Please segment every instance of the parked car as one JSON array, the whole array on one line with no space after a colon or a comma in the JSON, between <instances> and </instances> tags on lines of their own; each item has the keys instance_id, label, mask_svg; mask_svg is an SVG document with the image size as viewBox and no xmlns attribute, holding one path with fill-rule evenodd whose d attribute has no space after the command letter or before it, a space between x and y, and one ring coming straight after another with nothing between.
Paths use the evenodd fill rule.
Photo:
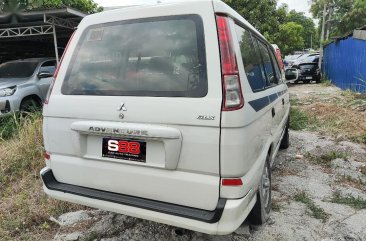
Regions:
<instances>
[{"instance_id":1,"label":"parked car","mask_svg":"<svg viewBox=\"0 0 366 241\"><path fill-rule=\"evenodd\" d=\"M56 61L51 58L35 58L31 59L26 59L7 62L0 64L0 117L3 116L8 115L16 111L29 111L34 108L40 107L45 99L50 85L53 79L53 75L55 71Z\"/></svg>"},{"instance_id":2,"label":"parked car","mask_svg":"<svg viewBox=\"0 0 366 241\"><path fill-rule=\"evenodd\" d=\"M295 55L291 55L285 56L284 60L283 61L285 69L292 67L293 63L295 62L297 58L298 58L303 54L299 54Z\"/></svg>"},{"instance_id":3,"label":"parked car","mask_svg":"<svg viewBox=\"0 0 366 241\"><path fill-rule=\"evenodd\" d=\"M313 62L316 57L319 58L319 53L307 53L305 54L304 54L300 56L296 59L293 61L291 65L289 65L289 67L294 68L296 68L299 64L304 63L306 63Z\"/></svg>"},{"instance_id":4,"label":"parked car","mask_svg":"<svg viewBox=\"0 0 366 241\"><path fill-rule=\"evenodd\" d=\"M281 69L283 70L284 68L284 64L282 59L281 52L278 46L279 45L273 44L272 45L273 49L274 48L276 55L277 58Z\"/></svg>"},{"instance_id":5,"label":"parked car","mask_svg":"<svg viewBox=\"0 0 366 241\"><path fill-rule=\"evenodd\" d=\"M321 72L319 66L319 55L311 55L306 58L302 60L300 64L294 65L293 64L292 68L286 70L285 75L286 73L286 79L293 81L295 83L299 83L297 82L302 81L304 83L309 83L312 81L316 81L316 83L320 83L321 79ZM294 75L296 75L296 78L294 78Z\"/></svg>"},{"instance_id":6,"label":"parked car","mask_svg":"<svg viewBox=\"0 0 366 241\"><path fill-rule=\"evenodd\" d=\"M271 207L271 166L279 148L287 148L289 144L288 128L289 124L289 96L287 86L284 82L274 49L258 31L229 6L218 0L199 0L193 1L140 6L103 12L87 16L81 22L66 50L49 98L45 103L43 112L46 167L41 172L45 192L50 196L58 199L211 234L228 234L237 229L249 215L251 223L262 224L269 218Z\"/></svg>"}]
</instances>

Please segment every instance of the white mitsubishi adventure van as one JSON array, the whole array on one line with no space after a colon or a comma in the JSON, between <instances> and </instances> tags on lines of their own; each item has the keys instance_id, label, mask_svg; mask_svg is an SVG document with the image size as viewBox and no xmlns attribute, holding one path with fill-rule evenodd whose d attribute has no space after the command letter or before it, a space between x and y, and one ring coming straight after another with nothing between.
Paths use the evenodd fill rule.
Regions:
<instances>
[{"instance_id":1,"label":"white mitsubishi adventure van","mask_svg":"<svg viewBox=\"0 0 366 241\"><path fill-rule=\"evenodd\" d=\"M271 208L271 165L279 148L288 147L289 95L274 50L262 35L237 13L220 0L189 0L181 2L130 7L91 15L84 18L69 43L57 72L54 84L44 107L44 134L46 166L41 172L45 192L53 198L211 234L229 234L238 228L248 216L253 223L262 224L268 219Z\"/></svg>"}]
</instances>

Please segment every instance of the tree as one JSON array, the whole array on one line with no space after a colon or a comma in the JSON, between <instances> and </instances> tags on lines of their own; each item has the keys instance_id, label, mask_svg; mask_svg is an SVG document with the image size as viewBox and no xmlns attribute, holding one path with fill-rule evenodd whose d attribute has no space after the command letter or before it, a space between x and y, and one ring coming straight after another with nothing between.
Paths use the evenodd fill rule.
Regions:
<instances>
[{"instance_id":1,"label":"tree","mask_svg":"<svg viewBox=\"0 0 366 241\"><path fill-rule=\"evenodd\" d=\"M279 46L282 52L282 54L286 55L290 54L294 51L296 50L303 49L304 45L304 40L302 36L303 36L304 28L300 24L293 22L288 22L279 26L279 30L274 36L275 43Z\"/></svg>"},{"instance_id":2,"label":"tree","mask_svg":"<svg viewBox=\"0 0 366 241\"><path fill-rule=\"evenodd\" d=\"M366 25L366 0L312 0L311 12L315 18L319 18L323 15L323 11L324 3L326 6L326 17L327 21L326 25L329 31L331 37L338 37L349 33L356 28Z\"/></svg>"},{"instance_id":3,"label":"tree","mask_svg":"<svg viewBox=\"0 0 366 241\"><path fill-rule=\"evenodd\" d=\"M304 47L307 48L318 46L318 40L317 31L315 27L315 25L312 19L308 17L305 16L303 12L296 12L295 10L291 10L287 15L286 22L294 22L302 26L303 26L303 32L302 36L304 40Z\"/></svg>"},{"instance_id":4,"label":"tree","mask_svg":"<svg viewBox=\"0 0 366 241\"><path fill-rule=\"evenodd\" d=\"M337 30L341 33L346 34L355 29L366 25L366 0L357 0L353 5L353 6L340 20L340 21L337 26Z\"/></svg>"},{"instance_id":5,"label":"tree","mask_svg":"<svg viewBox=\"0 0 366 241\"><path fill-rule=\"evenodd\" d=\"M277 0L223 0L234 9L265 36L270 42L274 34L279 30L279 26L282 22L284 20L286 11L283 11L284 5L280 6L280 11L277 10Z\"/></svg>"},{"instance_id":6,"label":"tree","mask_svg":"<svg viewBox=\"0 0 366 241\"><path fill-rule=\"evenodd\" d=\"M34 9L53 8L71 7L77 9L86 13L93 13L98 12L103 10L103 8L98 6L93 0L0 0L0 12L12 12L28 10Z\"/></svg>"}]
</instances>

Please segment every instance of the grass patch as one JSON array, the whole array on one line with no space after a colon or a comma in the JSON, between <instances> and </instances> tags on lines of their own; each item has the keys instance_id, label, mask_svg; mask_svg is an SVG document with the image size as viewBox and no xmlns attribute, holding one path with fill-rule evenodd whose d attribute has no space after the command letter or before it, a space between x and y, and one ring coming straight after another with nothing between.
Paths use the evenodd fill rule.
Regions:
<instances>
[{"instance_id":1,"label":"grass patch","mask_svg":"<svg viewBox=\"0 0 366 241\"><path fill-rule=\"evenodd\" d=\"M342 159L347 159L348 157L347 153L339 152L332 151L327 153L319 155L313 155L309 153L308 152L305 156L307 159L315 164L320 165L324 167L331 167L331 161L339 158Z\"/></svg>"},{"instance_id":2,"label":"grass patch","mask_svg":"<svg viewBox=\"0 0 366 241\"><path fill-rule=\"evenodd\" d=\"M300 130L304 129L308 126L309 122L309 118L307 114L301 110L297 108L293 107L291 107L290 112L290 129L295 130Z\"/></svg>"},{"instance_id":3,"label":"grass patch","mask_svg":"<svg viewBox=\"0 0 366 241\"><path fill-rule=\"evenodd\" d=\"M332 86L332 82L329 80L322 80L321 85L326 87L331 86Z\"/></svg>"},{"instance_id":4,"label":"grass patch","mask_svg":"<svg viewBox=\"0 0 366 241\"><path fill-rule=\"evenodd\" d=\"M15 131L8 140L0 139L0 234L1 240L50 240L58 228L54 223L49 221L49 216L56 216L67 211L79 209L80 206L73 205L48 198L42 190L42 182L39 176L39 172L44 166L42 130L42 117L40 113L34 113L18 119L14 119L16 124L12 127Z\"/></svg>"},{"instance_id":5,"label":"grass patch","mask_svg":"<svg viewBox=\"0 0 366 241\"><path fill-rule=\"evenodd\" d=\"M327 213L321 208L317 206L316 205L313 200L309 198L307 194L303 191L303 192L298 193L294 196L294 200L298 202L300 202L306 205L306 206L311 212L311 216L317 219L323 220L322 221L323 223L327 221L329 217L329 214Z\"/></svg>"},{"instance_id":6,"label":"grass patch","mask_svg":"<svg viewBox=\"0 0 366 241\"><path fill-rule=\"evenodd\" d=\"M355 136L351 138L352 141L360 143L366 144L366 133L363 134L359 136Z\"/></svg>"},{"instance_id":7,"label":"grass patch","mask_svg":"<svg viewBox=\"0 0 366 241\"><path fill-rule=\"evenodd\" d=\"M356 188L360 190L366 191L366 181L363 181L360 177L357 179L356 179L349 175L344 174L340 176L340 177L337 181L339 182L337 183L343 184ZM362 169L361 167L361 171L362 173ZM366 170L366 165L365 168Z\"/></svg>"},{"instance_id":8,"label":"grass patch","mask_svg":"<svg viewBox=\"0 0 366 241\"><path fill-rule=\"evenodd\" d=\"M293 106L297 106L302 104L302 103L299 98L295 97L290 97L290 105Z\"/></svg>"},{"instance_id":9,"label":"grass patch","mask_svg":"<svg viewBox=\"0 0 366 241\"><path fill-rule=\"evenodd\" d=\"M335 192L334 192L332 197L330 201L333 203L342 204L358 209L366 209L366 200L361 198L362 197L357 197L357 198L350 195L344 196L343 197L339 191Z\"/></svg>"},{"instance_id":10,"label":"grass patch","mask_svg":"<svg viewBox=\"0 0 366 241\"><path fill-rule=\"evenodd\" d=\"M14 136L18 133L19 130L21 125L21 121L24 120L19 113L14 113L14 114L0 118L0 139L3 140L7 140Z\"/></svg>"},{"instance_id":11,"label":"grass patch","mask_svg":"<svg viewBox=\"0 0 366 241\"><path fill-rule=\"evenodd\" d=\"M332 84L331 80L328 79L326 75L322 75L321 77L321 81L320 81L322 86L328 87L326 86L332 86Z\"/></svg>"}]
</instances>

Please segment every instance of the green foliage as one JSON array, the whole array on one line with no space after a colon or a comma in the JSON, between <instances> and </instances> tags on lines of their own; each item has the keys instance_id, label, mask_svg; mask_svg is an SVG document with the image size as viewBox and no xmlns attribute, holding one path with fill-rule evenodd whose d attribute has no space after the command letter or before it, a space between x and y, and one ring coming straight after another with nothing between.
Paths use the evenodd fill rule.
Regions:
<instances>
[{"instance_id":1,"label":"green foliage","mask_svg":"<svg viewBox=\"0 0 366 241\"><path fill-rule=\"evenodd\" d=\"M312 2L311 11L314 17L321 19L323 13L324 3L327 6L326 19L330 20L331 24L330 37L337 37L345 35L349 33L355 29L366 25L366 0L313 0Z\"/></svg>"},{"instance_id":2,"label":"green foliage","mask_svg":"<svg viewBox=\"0 0 366 241\"><path fill-rule=\"evenodd\" d=\"M346 34L355 29L363 26L366 25L366 0L357 0L354 4L352 8L343 16L337 26L337 30L342 34Z\"/></svg>"},{"instance_id":3,"label":"green foliage","mask_svg":"<svg viewBox=\"0 0 366 241\"><path fill-rule=\"evenodd\" d=\"M24 10L40 9L49 8L54 8L71 7L79 10L86 13L92 13L99 12L103 10L103 8L98 6L93 0L0 0L0 12L12 12Z\"/></svg>"},{"instance_id":4,"label":"green foliage","mask_svg":"<svg viewBox=\"0 0 366 241\"><path fill-rule=\"evenodd\" d=\"M333 85L332 84L331 80L328 79L326 75L322 75L321 78L321 84L326 87Z\"/></svg>"},{"instance_id":5,"label":"green foliage","mask_svg":"<svg viewBox=\"0 0 366 241\"><path fill-rule=\"evenodd\" d=\"M295 130L300 130L304 129L308 126L309 122L309 118L304 112L297 108L293 107L291 107L290 112L290 129Z\"/></svg>"},{"instance_id":6,"label":"green foliage","mask_svg":"<svg viewBox=\"0 0 366 241\"><path fill-rule=\"evenodd\" d=\"M326 153L319 155L313 155L309 153L306 154L306 157L312 162L318 165L320 165L324 167L331 167L331 162L336 159L340 158L341 159L346 160L348 156L346 153L340 152L331 151L331 152Z\"/></svg>"},{"instance_id":7,"label":"green foliage","mask_svg":"<svg viewBox=\"0 0 366 241\"><path fill-rule=\"evenodd\" d=\"M285 14L286 12L282 7L280 11L277 11L277 1L275 0L258 1L246 0L223 0L234 9L249 22L256 28L271 42L274 39L270 38L279 30L279 26L285 18Z\"/></svg>"},{"instance_id":8,"label":"green foliage","mask_svg":"<svg viewBox=\"0 0 366 241\"><path fill-rule=\"evenodd\" d=\"M303 191L304 192L297 193L294 197L295 201L300 202L306 205L306 206L311 212L311 216L317 219L321 219L323 222L323 223L327 221L330 215L327 213L321 208L317 206L316 205L313 200L309 198L307 194Z\"/></svg>"},{"instance_id":9,"label":"green foliage","mask_svg":"<svg viewBox=\"0 0 366 241\"><path fill-rule=\"evenodd\" d=\"M334 203L343 204L350 206L357 209L366 209L366 200L361 198L362 197L357 197L357 198L350 195L344 196L342 196L340 192L334 192L332 197L330 201Z\"/></svg>"},{"instance_id":10,"label":"green foliage","mask_svg":"<svg viewBox=\"0 0 366 241\"><path fill-rule=\"evenodd\" d=\"M287 55L291 53L296 50L302 49L304 46L304 40L302 36L304 31L304 30L303 26L294 22L289 22L279 26L279 30L278 32L274 34L274 39L276 44L277 43L278 44L281 50L284 55Z\"/></svg>"},{"instance_id":11,"label":"green foliage","mask_svg":"<svg viewBox=\"0 0 366 241\"><path fill-rule=\"evenodd\" d=\"M319 42L319 37L317 34L317 30L313 21L311 18L305 16L303 12L296 12L295 10L291 10L288 14L286 20L286 22L294 22L302 26L303 28L302 38L304 39L304 47L307 48L313 47L314 49L318 46Z\"/></svg>"},{"instance_id":12,"label":"green foliage","mask_svg":"<svg viewBox=\"0 0 366 241\"><path fill-rule=\"evenodd\" d=\"M277 8L277 1L273 0L260 1L240 0L223 0L234 9L263 34L269 42L277 44L281 50L282 54L285 55L289 54L293 51L311 47L311 41L313 41L313 48L316 48L318 44L318 35L313 20L307 17L303 13L299 13L293 10L289 12L287 4L283 4Z\"/></svg>"},{"instance_id":13,"label":"green foliage","mask_svg":"<svg viewBox=\"0 0 366 241\"><path fill-rule=\"evenodd\" d=\"M0 118L0 140L7 140L11 138L13 136L17 134L20 127L20 114L18 113L8 116L7 116Z\"/></svg>"}]
</instances>

